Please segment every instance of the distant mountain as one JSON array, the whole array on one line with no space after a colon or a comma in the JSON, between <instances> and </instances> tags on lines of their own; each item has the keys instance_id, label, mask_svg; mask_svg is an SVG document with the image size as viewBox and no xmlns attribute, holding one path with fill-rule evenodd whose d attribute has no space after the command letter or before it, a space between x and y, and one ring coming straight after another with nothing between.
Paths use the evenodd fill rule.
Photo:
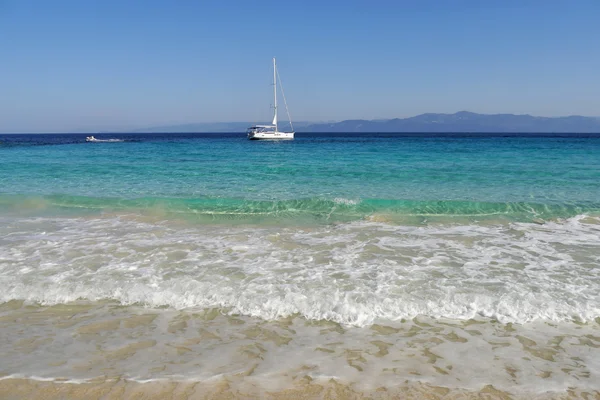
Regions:
<instances>
[{"instance_id":1,"label":"distant mountain","mask_svg":"<svg viewBox=\"0 0 600 400\"><path fill-rule=\"evenodd\" d=\"M198 132L209 132L213 133L228 132L244 132L249 125L245 122L218 122L214 123L196 123L173 125L169 125L145 128L136 130L133 132L148 133L175 133Z\"/></svg>"},{"instance_id":2,"label":"distant mountain","mask_svg":"<svg viewBox=\"0 0 600 400\"><path fill-rule=\"evenodd\" d=\"M453 114L444 114L428 113L404 119L376 120L347 120L335 123L313 124L301 130L307 132L483 132L492 132L496 133L510 132L569 133L600 133L600 118L578 116L556 117L537 117L529 115L499 114L489 115L463 111Z\"/></svg>"},{"instance_id":3,"label":"distant mountain","mask_svg":"<svg viewBox=\"0 0 600 400\"><path fill-rule=\"evenodd\" d=\"M196 123L162 126L134 130L134 132L145 133L176 133L199 132L221 133L234 132L245 132L247 128L257 123L255 122L217 122L213 123ZM304 130L312 122L294 122L294 126L295 130L301 129ZM285 121L280 123L280 128L285 129L289 129L289 124ZM262 122L261 124L269 124L266 122Z\"/></svg>"},{"instance_id":4,"label":"distant mountain","mask_svg":"<svg viewBox=\"0 0 600 400\"><path fill-rule=\"evenodd\" d=\"M464 111L451 114L428 113L402 119L397 118L385 120L346 120L339 122L316 123L303 121L293 123L296 132L436 132L489 132L500 133L504 132L575 133L600 133L600 118L578 116L556 117L537 117L529 115L499 114L480 114ZM164 133L208 132L214 133L243 132L255 122L217 122L213 123L196 123L153 127L135 130L132 132L149 133L157 132ZM287 122L281 122L280 128L289 129Z\"/></svg>"}]
</instances>

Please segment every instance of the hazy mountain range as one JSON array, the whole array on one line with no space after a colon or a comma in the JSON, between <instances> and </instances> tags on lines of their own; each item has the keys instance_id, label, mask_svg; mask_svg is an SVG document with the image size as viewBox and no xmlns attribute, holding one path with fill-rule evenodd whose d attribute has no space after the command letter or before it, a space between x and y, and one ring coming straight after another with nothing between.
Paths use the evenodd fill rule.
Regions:
<instances>
[{"instance_id":1,"label":"hazy mountain range","mask_svg":"<svg viewBox=\"0 0 600 400\"><path fill-rule=\"evenodd\" d=\"M537 117L529 115L499 114L480 114L464 111L451 114L428 113L408 118L398 118L386 120L346 120L338 122L318 123L302 122L294 123L295 132L442 132L491 132L500 133L504 132L575 133L600 133L600 118L596 117L573 116L559 117ZM135 132L243 132L253 123L247 122L233 122L229 123L204 123L157 127L139 130Z\"/></svg>"},{"instance_id":2,"label":"hazy mountain range","mask_svg":"<svg viewBox=\"0 0 600 400\"><path fill-rule=\"evenodd\" d=\"M154 132L165 133L208 132L214 133L239 132L245 132L247 128L257 123L255 122L217 122L213 123L193 123L177 125L161 126L141 129L137 129L133 132L148 133L156 133ZM294 127L295 131L305 131L308 126L314 124L311 122L294 122ZM285 122L279 125L281 129L289 129L289 123ZM270 124L270 122L262 122L258 124Z\"/></svg>"}]
</instances>

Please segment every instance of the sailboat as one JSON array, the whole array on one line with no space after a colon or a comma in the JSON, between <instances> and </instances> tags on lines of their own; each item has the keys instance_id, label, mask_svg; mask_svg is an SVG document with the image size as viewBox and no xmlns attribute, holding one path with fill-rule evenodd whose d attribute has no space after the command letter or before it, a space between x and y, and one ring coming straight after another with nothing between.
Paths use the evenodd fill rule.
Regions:
<instances>
[{"instance_id":1,"label":"sailboat","mask_svg":"<svg viewBox=\"0 0 600 400\"><path fill-rule=\"evenodd\" d=\"M293 127L287 104L281 83L279 79L284 102L290 125L291 132L279 132L278 119L277 90L277 84L279 76L277 70L275 57L273 59L273 74L274 96L274 117L271 125L255 125L247 129L248 140L257 140L274 139L278 140L285 139L294 139Z\"/></svg>"}]
</instances>

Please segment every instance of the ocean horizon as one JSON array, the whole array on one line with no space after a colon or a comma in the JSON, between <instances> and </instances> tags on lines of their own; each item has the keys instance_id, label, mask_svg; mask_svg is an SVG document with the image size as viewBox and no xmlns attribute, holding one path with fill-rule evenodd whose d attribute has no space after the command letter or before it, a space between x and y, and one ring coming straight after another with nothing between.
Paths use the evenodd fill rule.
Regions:
<instances>
[{"instance_id":1,"label":"ocean horizon","mask_svg":"<svg viewBox=\"0 0 600 400\"><path fill-rule=\"evenodd\" d=\"M67 398L162 397L180 395L184 398L259 397L292 398L442 398L551 398L600 397L600 133L298 133L293 141L248 141L244 133L92 133L97 138L112 142L85 142L86 134L0 134L0 354L0 395L34 397L47 390Z\"/></svg>"}]
</instances>

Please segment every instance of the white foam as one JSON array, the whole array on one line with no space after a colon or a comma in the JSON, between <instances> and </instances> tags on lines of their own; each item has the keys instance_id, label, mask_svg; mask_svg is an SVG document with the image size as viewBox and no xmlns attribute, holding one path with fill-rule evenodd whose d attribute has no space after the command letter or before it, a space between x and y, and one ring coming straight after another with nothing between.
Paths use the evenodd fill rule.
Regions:
<instances>
[{"instance_id":1,"label":"white foam","mask_svg":"<svg viewBox=\"0 0 600 400\"><path fill-rule=\"evenodd\" d=\"M26 379L35 381L46 382L57 382L71 384L81 384L89 382L93 380L93 378L89 379L72 379L68 378L48 377L43 377L34 375L18 374L9 374L11 375L0 376L0 380L17 379Z\"/></svg>"},{"instance_id":2,"label":"white foam","mask_svg":"<svg viewBox=\"0 0 600 400\"><path fill-rule=\"evenodd\" d=\"M263 228L204 226L182 228L164 223L146 223L123 217L92 219L33 219L4 224L0 235L0 284L4 289L0 295L1 302L17 299L48 305L66 303L79 299L97 300L110 299L126 304L143 304L150 307L168 306L176 309L220 307L229 312L271 320L299 314L309 319L333 321L347 325L368 326L377 321L396 321L421 315L438 318L468 319L480 316L505 322L562 321L575 319L589 321L600 316L600 277L597 271L600 254L599 226L596 219L580 217L542 224L393 226L379 223L360 222L310 229Z\"/></svg>"},{"instance_id":3,"label":"white foam","mask_svg":"<svg viewBox=\"0 0 600 400\"><path fill-rule=\"evenodd\" d=\"M335 198L333 199L334 203L348 205L356 205L360 203L361 202L360 200L356 200L344 198Z\"/></svg>"}]
</instances>

